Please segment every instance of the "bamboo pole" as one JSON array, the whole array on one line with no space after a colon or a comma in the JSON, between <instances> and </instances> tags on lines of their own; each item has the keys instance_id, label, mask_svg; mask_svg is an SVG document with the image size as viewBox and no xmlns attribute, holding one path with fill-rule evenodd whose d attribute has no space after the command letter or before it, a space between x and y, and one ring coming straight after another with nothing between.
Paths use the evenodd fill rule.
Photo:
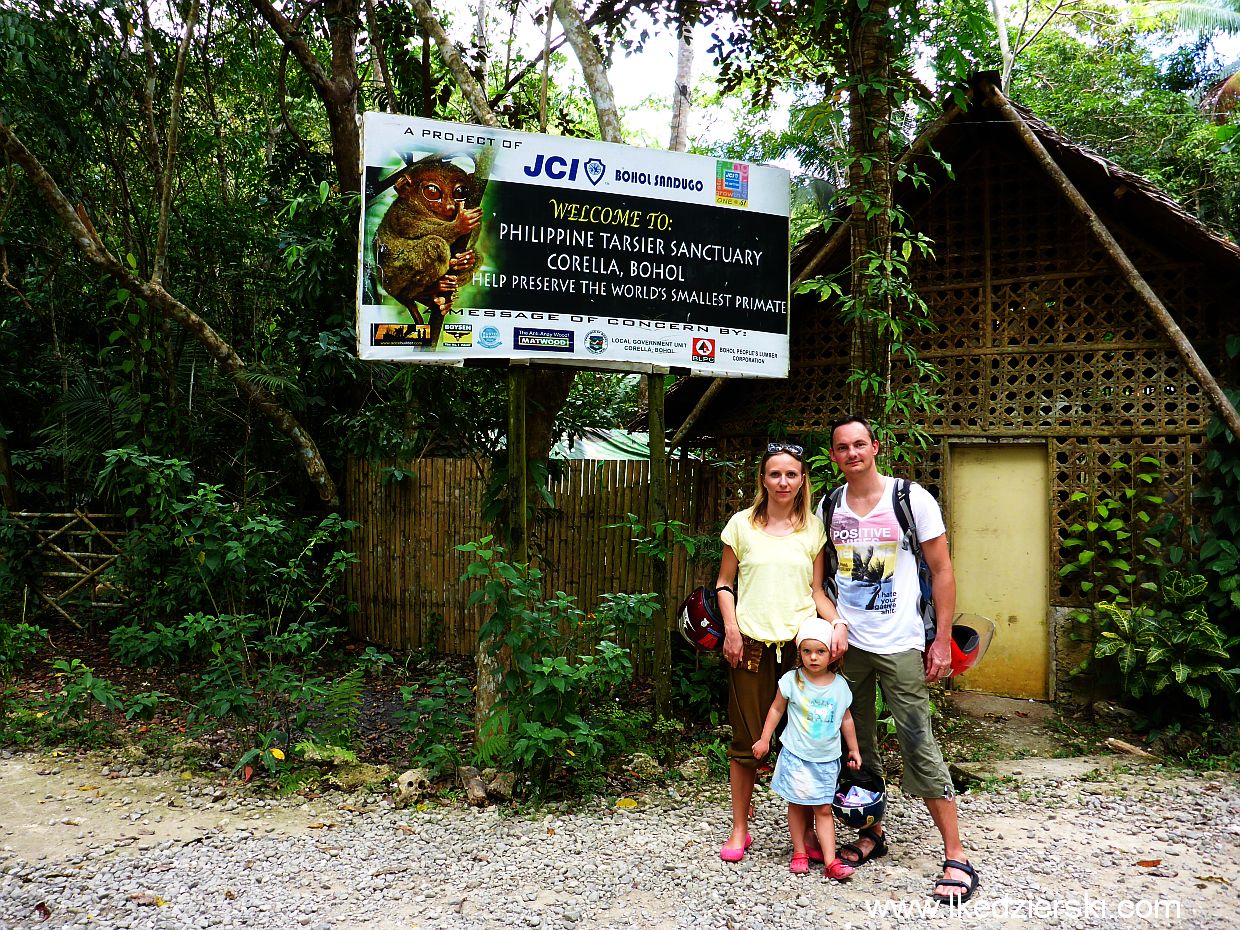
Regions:
<instances>
[{"instance_id":1,"label":"bamboo pole","mask_svg":"<svg viewBox=\"0 0 1240 930\"><path fill-rule=\"evenodd\" d=\"M650 483L647 505L647 524L664 545L670 541L666 526L668 519L668 469L664 419L665 392L666 388L664 374L658 371L647 375ZM671 688L671 606L669 592L669 557L652 559L652 586L660 601L662 609L655 615L654 634L654 678L656 715L665 717L670 710Z\"/></svg>"},{"instance_id":2,"label":"bamboo pole","mask_svg":"<svg viewBox=\"0 0 1240 930\"><path fill-rule=\"evenodd\" d=\"M511 366L509 370L509 409L508 454L510 517L510 560L519 563L528 562L528 495L529 491L526 431L526 400L529 369L525 366Z\"/></svg>"},{"instance_id":3,"label":"bamboo pole","mask_svg":"<svg viewBox=\"0 0 1240 930\"><path fill-rule=\"evenodd\" d=\"M991 84L983 84L988 103L996 108L1012 125L1034 158L1081 216L1095 237L1119 268L1126 282L1134 289L1154 315L1186 366L1205 391L1234 436L1240 439L1240 415L1169 312L1121 247L1119 243L1043 145L1041 141L998 88Z\"/></svg>"}]
</instances>

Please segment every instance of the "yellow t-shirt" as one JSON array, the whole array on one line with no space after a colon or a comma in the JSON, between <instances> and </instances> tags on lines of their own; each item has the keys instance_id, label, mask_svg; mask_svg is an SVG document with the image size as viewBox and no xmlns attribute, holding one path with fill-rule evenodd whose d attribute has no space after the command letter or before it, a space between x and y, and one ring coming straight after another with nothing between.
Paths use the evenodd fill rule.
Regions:
<instances>
[{"instance_id":1,"label":"yellow t-shirt","mask_svg":"<svg viewBox=\"0 0 1240 930\"><path fill-rule=\"evenodd\" d=\"M812 514L806 526L788 536L772 536L750 522L751 508L733 515L721 534L722 541L733 549L739 563L736 618L741 631L749 637L768 643L783 643L794 639L801 623L817 614L812 594L813 563L827 541L822 521Z\"/></svg>"}]
</instances>

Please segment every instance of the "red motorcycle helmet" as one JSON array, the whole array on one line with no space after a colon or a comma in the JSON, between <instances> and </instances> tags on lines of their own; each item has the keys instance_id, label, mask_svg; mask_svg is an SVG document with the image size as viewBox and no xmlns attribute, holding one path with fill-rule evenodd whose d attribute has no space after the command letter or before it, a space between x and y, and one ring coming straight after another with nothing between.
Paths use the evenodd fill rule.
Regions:
<instances>
[{"instance_id":1,"label":"red motorcycle helmet","mask_svg":"<svg viewBox=\"0 0 1240 930\"><path fill-rule=\"evenodd\" d=\"M721 651L725 633L723 619L717 604L716 589L712 587L700 586L693 590L680 606L678 625L682 637L691 645L703 652ZM720 590L732 591L728 587Z\"/></svg>"},{"instance_id":2,"label":"red motorcycle helmet","mask_svg":"<svg viewBox=\"0 0 1240 930\"><path fill-rule=\"evenodd\" d=\"M994 635L996 625L988 618L975 614L961 613L954 618L951 634L951 675L962 673L976 665L984 655Z\"/></svg>"}]
</instances>

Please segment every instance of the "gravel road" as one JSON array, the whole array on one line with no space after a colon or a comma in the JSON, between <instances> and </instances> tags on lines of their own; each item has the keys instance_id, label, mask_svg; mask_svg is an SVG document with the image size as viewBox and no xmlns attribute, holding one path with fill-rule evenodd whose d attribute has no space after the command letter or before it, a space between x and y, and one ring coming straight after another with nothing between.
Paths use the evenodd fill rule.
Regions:
<instances>
[{"instance_id":1,"label":"gravel road","mask_svg":"<svg viewBox=\"0 0 1240 930\"><path fill-rule=\"evenodd\" d=\"M926 900L938 867L937 836L921 802L896 797L888 809L892 854L867 865L846 885L788 873L782 802L760 788L750 853L737 865L722 863L716 854L726 832L726 791L721 784L653 786L628 810L604 798L573 809L520 813L434 805L425 810L395 810L383 796L326 794L316 799L255 800L243 789L67 757L19 755L0 758L0 928L58 928L354 930L491 928L781 930L920 926L931 920L973 928L1182 926L1194 930L1240 927L1240 781L1136 764L1115 766L1116 758L1028 759L994 765L1003 782L961 796L961 820L972 860L982 874L982 888L960 915Z\"/></svg>"}]
</instances>

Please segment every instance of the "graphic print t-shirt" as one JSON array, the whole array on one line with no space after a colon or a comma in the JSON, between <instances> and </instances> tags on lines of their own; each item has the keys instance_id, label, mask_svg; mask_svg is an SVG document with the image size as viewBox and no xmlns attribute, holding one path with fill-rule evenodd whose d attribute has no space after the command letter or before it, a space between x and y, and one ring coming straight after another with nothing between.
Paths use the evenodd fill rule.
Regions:
<instances>
[{"instance_id":1,"label":"graphic print t-shirt","mask_svg":"<svg viewBox=\"0 0 1240 930\"><path fill-rule=\"evenodd\" d=\"M925 642L922 622L917 607L919 591L915 558L905 543L892 502L893 478L884 476L884 491L877 506L862 518L848 507L848 493L844 494L833 515L829 535L838 557L837 581L839 593L837 608L847 623L850 644L878 654L892 654L910 649L924 650ZM924 488L914 483L910 489L910 503L921 542L944 535L945 528L938 504Z\"/></svg>"},{"instance_id":2,"label":"graphic print t-shirt","mask_svg":"<svg viewBox=\"0 0 1240 930\"><path fill-rule=\"evenodd\" d=\"M845 711L849 708L853 696L843 675L836 674L833 681L825 686L815 686L802 675L799 684L796 680L797 673L794 669L782 676L778 684L780 694L788 701L787 724L781 737L782 744L796 756L809 762L827 762L837 760L841 755L840 729Z\"/></svg>"}]
</instances>

